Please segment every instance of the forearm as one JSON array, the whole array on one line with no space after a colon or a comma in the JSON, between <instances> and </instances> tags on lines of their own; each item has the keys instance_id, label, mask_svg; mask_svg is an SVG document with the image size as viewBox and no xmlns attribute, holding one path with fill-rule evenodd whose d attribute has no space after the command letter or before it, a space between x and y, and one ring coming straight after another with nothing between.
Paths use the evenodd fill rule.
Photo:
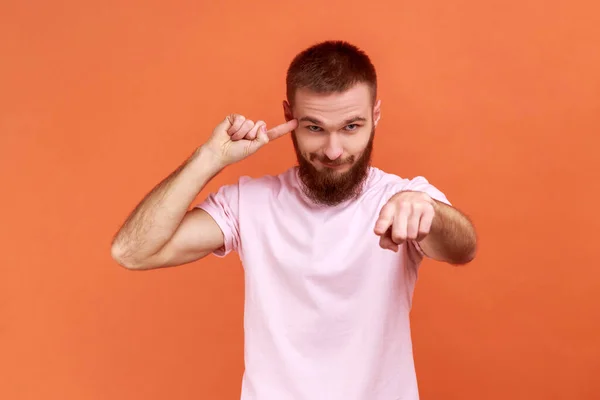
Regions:
<instances>
[{"instance_id":1,"label":"forearm","mask_svg":"<svg viewBox=\"0 0 600 400\"><path fill-rule=\"evenodd\" d=\"M115 258L123 260L143 260L157 253L168 241L173 235L183 219L191 204L204 187L222 168L213 154L201 147L177 169L155 187L137 206L127 219L113 240L112 254Z\"/></svg>"},{"instance_id":2,"label":"forearm","mask_svg":"<svg viewBox=\"0 0 600 400\"><path fill-rule=\"evenodd\" d=\"M425 254L434 259L454 264L465 264L471 261L475 256L477 245L477 239L475 230L469 219L460 212L454 208L441 202L435 201L435 215L432 222L429 234L419 243Z\"/></svg>"}]
</instances>

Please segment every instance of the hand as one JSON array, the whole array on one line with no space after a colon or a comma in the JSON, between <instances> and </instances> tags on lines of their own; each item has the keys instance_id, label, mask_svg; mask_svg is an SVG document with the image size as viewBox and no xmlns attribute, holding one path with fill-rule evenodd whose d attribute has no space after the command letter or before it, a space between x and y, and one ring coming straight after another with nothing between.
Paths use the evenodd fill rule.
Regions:
<instances>
[{"instance_id":1,"label":"hand","mask_svg":"<svg viewBox=\"0 0 600 400\"><path fill-rule=\"evenodd\" d=\"M293 130L297 127L297 120L294 119L267 130L265 122L261 121L254 122L238 114L231 114L215 127L211 136L205 145L218 156L222 163L223 167L239 161L254 153L263 146L269 142L278 138Z\"/></svg>"},{"instance_id":2,"label":"hand","mask_svg":"<svg viewBox=\"0 0 600 400\"><path fill-rule=\"evenodd\" d=\"M408 240L415 240L420 241L429 234L436 210L436 203L430 196L423 192L407 191L402 191L393 196L382 208L378 219L375 226L375 232L380 238L380 246L385 249L389 249L396 252L401 244Z\"/></svg>"}]
</instances>

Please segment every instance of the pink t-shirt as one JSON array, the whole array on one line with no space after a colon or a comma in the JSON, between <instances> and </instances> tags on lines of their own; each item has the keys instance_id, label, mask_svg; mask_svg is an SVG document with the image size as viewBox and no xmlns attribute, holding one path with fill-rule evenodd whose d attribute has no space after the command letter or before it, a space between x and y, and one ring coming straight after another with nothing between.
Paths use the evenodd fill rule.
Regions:
<instances>
[{"instance_id":1,"label":"pink t-shirt","mask_svg":"<svg viewBox=\"0 0 600 400\"><path fill-rule=\"evenodd\" d=\"M212 216L224 233L225 245L213 253L221 258L233 250L238 253L245 271L245 366L241 395L241 400L415 400L419 398L413 359L409 315L419 265L425 255L415 242L401 247L398 253L381 248L373 229L382 207L392 195L402 190L424 191L437 200L450 204L444 195L421 176L408 180L371 167L362 195L357 199L332 207L315 205L303 193L295 166L277 176L255 178L243 177L235 184L223 186L198 205Z\"/></svg>"}]
</instances>

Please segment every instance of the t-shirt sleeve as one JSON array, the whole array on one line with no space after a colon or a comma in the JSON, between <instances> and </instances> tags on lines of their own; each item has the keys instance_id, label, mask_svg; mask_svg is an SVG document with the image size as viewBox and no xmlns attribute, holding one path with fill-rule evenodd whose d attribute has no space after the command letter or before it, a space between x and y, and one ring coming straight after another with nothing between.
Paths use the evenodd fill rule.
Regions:
<instances>
[{"instance_id":1,"label":"t-shirt sleeve","mask_svg":"<svg viewBox=\"0 0 600 400\"><path fill-rule=\"evenodd\" d=\"M421 176L417 176L406 183L399 191L417 191L426 193L433 199L446 204L451 205L445 194L436 187L429 183L427 179ZM418 256L422 257L426 256L424 252L419 244L416 240L412 240L409 242L413 248L408 250L411 251L416 250Z\"/></svg>"},{"instance_id":2,"label":"t-shirt sleeve","mask_svg":"<svg viewBox=\"0 0 600 400\"><path fill-rule=\"evenodd\" d=\"M197 205L196 208L200 208L207 212L215 221L220 228L224 236L224 245L212 253L218 257L224 257L232 251L238 251L240 243L239 224L239 183L227 185L221 187L215 192L209 194L206 199Z\"/></svg>"},{"instance_id":3,"label":"t-shirt sleeve","mask_svg":"<svg viewBox=\"0 0 600 400\"><path fill-rule=\"evenodd\" d=\"M414 178L407 183L402 190L409 191L416 191L423 192L427 193L430 197L436 200L446 204L451 205L450 201L447 199L446 195L433 185L429 183L427 179L421 176L419 176Z\"/></svg>"}]
</instances>

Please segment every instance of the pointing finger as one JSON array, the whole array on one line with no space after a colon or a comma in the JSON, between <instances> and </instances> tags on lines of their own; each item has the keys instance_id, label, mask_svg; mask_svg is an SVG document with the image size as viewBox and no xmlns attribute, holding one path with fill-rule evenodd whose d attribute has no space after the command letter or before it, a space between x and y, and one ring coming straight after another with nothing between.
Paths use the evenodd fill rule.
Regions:
<instances>
[{"instance_id":1,"label":"pointing finger","mask_svg":"<svg viewBox=\"0 0 600 400\"><path fill-rule=\"evenodd\" d=\"M379 217L377 221L374 229L376 234L381 236L381 235L385 234L388 229L392 224L394 220L395 211L395 207L389 203L381 209Z\"/></svg>"},{"instance_id":2,"label":"pointing finger","mask_svg":"<svg viewBox=\"0 0 600 400\"><path fill-rule=\"evenodd\" d=\"M267 135L270 140L274 140L288 133L295 129L298 125L297 119L292 119L292 120L274 127L267 131Z\"/></svg>"}]
</instances>

